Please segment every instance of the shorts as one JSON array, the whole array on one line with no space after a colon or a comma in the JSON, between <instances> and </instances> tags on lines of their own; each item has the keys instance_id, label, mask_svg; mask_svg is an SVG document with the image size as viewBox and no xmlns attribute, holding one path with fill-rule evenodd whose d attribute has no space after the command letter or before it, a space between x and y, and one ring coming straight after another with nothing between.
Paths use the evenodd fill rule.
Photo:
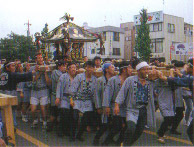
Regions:
<instances>
[{"instance_id":1,"label":"shorts","mask_svg":"<svg viewBox=\"0 0 194 147\"><path fill-rule=\"evenodd\" d=\"M40 103L40 105L47 105L49 101L48 93L48 89L45 89L37 91L32 90L31 93L30 104L37 105Z\"/></svg>"},{"instance_id":2,"label":"shorts","mask_svg":"<svg viewBox=\"0 0 194 147\"><path fill-rule=\"evenodd\" d=\"M36 97L31 97L30 102L30 104L34 105L38 105L40 103L41 106L43 106L48 104L48 98L46 95L45 97L35 98Z\"/></svg>"}]
</instances>

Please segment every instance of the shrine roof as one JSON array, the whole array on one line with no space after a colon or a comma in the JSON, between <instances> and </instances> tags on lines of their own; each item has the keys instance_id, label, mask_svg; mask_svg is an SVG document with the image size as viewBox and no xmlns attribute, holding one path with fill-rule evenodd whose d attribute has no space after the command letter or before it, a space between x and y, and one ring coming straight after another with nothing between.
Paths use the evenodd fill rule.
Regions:
<instances>
[{"instance_id":1,"label":"shrine roof","mask_svg":"<svg viewBox=\"0 0 194 147\"><path fill-rule=\"evenodd\" d=\"M96 41L98 38L98 34L95 34L90 32L86 30L84 30L84 28L78 26L73 23L69 22L69 26L68 28L66 27L67 23L64 23L60 25L51 31L49 32L49 36L47 38L46 42L52 42L61 41L66 38L63 37L66 35L66 32L69 32L69 36L71 41L74 42L74 41L79 42L89 42Z\"/></svg>"}]
</instances>

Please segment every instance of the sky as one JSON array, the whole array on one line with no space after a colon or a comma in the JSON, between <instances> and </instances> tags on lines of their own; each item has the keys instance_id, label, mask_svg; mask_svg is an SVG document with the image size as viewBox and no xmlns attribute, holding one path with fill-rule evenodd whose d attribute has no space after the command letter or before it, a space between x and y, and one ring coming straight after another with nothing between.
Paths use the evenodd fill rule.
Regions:
<instances>
[{"instance_id":1,"label":"sky","mask_svg":"<svg viewBox=\"0 0 194 147\"><path fill-rule=\"evenodd\" d=\"M166 14L172 15L184 18L184 21L190 24L193 24L193 0L0 0L0 39L5 37L12 32L21 35L26 35L27 29L27 25L23 25L29 21L31 25L30 30L31 35L33 35L37 32L41 32L47 22L49 30L50 31L62 23L64 21L59 20L66 12L70 14L74 19L73 23L74 23L82 27L84 22L87 22L90 27L98 27L110 25L113 26L120 27L120 23L133 22L134 15L138 15L142 8L146 8L148 13L158 11L162 11Z\"/></svg>"}]
</instances>

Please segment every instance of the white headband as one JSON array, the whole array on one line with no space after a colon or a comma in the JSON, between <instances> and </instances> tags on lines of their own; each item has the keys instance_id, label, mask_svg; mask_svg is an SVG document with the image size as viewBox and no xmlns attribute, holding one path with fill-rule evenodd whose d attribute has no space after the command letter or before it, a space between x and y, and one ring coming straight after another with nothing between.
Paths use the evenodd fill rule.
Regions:
<instances>
[{"instance_id":1,"label":"white headband","mask_svg":"<svg viewBox=\"0 0 194 147\"><path fill-rule=\"evenodd\" d=\"M12 64L15 64L15 62L10 62L5 66L8 66Z\"/></svg>"},{"instance_id":2,"label":"white headband","mask_svg":"<svg viewBox=\"0 0 194 147\"><path fill-rule=\"evenodd\" d=\"M140 63L136 66L136 70L138 70L146 66L150 67L149 66L147 63L147 61L146 63L145 61Z\"/></svg>"}]
</instances>

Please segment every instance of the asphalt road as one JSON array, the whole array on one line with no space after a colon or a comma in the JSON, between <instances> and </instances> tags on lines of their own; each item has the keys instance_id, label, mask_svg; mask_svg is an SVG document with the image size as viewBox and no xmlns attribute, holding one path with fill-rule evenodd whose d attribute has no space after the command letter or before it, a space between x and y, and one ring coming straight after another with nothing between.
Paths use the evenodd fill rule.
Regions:
<instances>
[{"instance_id":1,"label":"asphalt road","mask_svg":"<svg viewBox=\"0 0 194 147\"><path fill-rule=\"evenodd\" d=\"M57 137L55 129L51 132L48 133L40 127L42 126L40 124L39 127L35 129L30 128L31 123L26 123L22 122L20 118L18 118L18 125L16 131L16 146L92 146L92 143L95 133L93 132L90 133L86 132L84 134L85 141L83 142L78 141L72 142L69 141L68 137L65 136L62 138ZM155 132L151 130L147 129L144 130L144 132L134 145L135 146L192 146L191 142L190 142L186 132L187 127L183 125L183 121L182 121L177 130L183 134L179 136L170 134L169 131L166 133L167 139L166 137L166 142L165 144L161 144L157 141L157 137ZM159 127L163 119L159 112L157 112L157 126ZM101 141L105 138L104 134ZM115 144L110 144L111 147Z\"/></svg>"}]
</instances>

